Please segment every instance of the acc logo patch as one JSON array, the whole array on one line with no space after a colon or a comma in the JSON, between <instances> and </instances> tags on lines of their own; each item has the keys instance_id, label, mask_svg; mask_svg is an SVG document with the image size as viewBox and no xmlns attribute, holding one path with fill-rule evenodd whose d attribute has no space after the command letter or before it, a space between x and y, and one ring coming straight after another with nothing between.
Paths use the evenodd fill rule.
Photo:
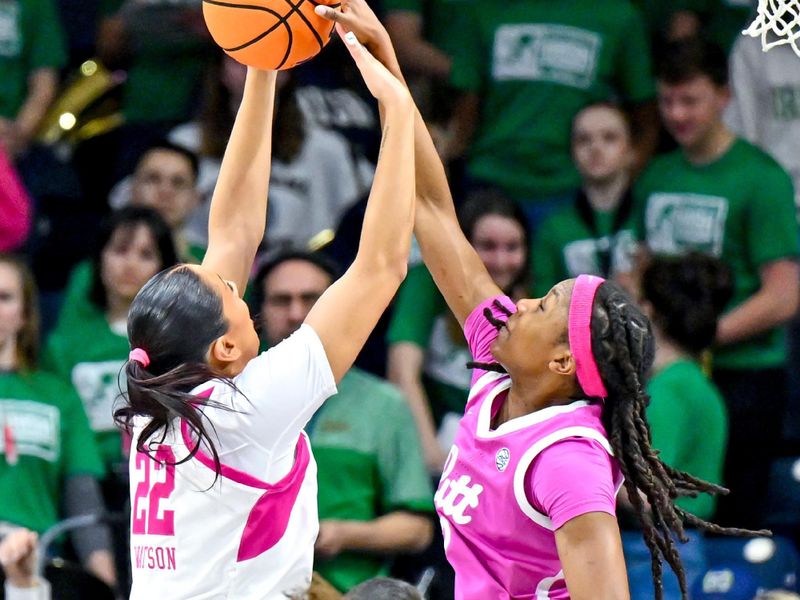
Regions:
<instances>
[{"instance_id":1,"label":"acc logo patch","mask_svg":"<svg viewBox=\"0 0 800 600\"><path fill-rule=\"evenodd\" d=\"M508 448L502 448L496 453L495 463L497 468L501 473L505 470L509 462L510 454Z\"/></svg>"}]
</instances>

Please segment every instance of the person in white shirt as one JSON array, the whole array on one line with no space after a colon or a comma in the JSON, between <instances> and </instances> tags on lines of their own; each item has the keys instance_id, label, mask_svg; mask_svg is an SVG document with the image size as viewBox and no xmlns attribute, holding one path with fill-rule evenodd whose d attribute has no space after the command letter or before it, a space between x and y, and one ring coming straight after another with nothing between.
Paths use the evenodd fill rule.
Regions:
<instances>
[{"instance_id":1,"label":"person in white shirt","mask_svg":"<svg viewBox=\"0 0 800 600\"><path fill-rule=\"evenodd\" d=\"M310 583L314 543L318 530L315 465L303 427L345 374L406 274L414 212L413 103L406 89L349 34L338 28L368 87L383 107L383 143L356 259L346 273L317 301L297 333L258 356L259 340L246 304L241 297L265 228L275 74L249 69L243 97L210 207L208 250L201 265L180 265L154 276L135 297L128 316L128 332L132 350L126 369L128 402L114 413L118 423L132 431L132 448L130 460L132 597L275 599L304 593Z\"/></svg>"}]
</instances>

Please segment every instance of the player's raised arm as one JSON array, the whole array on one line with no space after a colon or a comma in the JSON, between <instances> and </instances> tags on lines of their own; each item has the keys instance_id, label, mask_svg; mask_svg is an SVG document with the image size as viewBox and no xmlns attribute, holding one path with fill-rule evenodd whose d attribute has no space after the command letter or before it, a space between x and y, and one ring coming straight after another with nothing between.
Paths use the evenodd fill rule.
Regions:
<instances>
[{"instance_id":1,"label":"player's raised arm","mask_svg":"<svg viewBox=\"0 0 800 600\"><path fill-rule=\"evenodd\" d=\"M353 263L343 276L330 287L317 302L305 320L317 333L322 341L334 375L337 381L346 373L405 276L414 218L414 165L413 102L407 89L356 40L355 36L337 25L338 30L357 65L370 91L380 101L383 131L380 154L363 224L358 253Z\"/></svg>"},{"instance_id":2,"label":"player's raised arm","mask_svg":"<svg viewBox=\"0 0 800 600\"><path fill-rule=\"evenodd\" d=\"M240 294L244 291L256 252L263 238L266 224L265 218L270 170L272 127L276 72L248 68L243 97L223 159L219 177L212 197L209 221L209 240L208 249L202 264L225 279L236 283Z\"/></svg>"},{"instance_id":3,"label":"player's raised arm","mask_svg":"<svg viewBox=\"0 0 800 600\"><path fill-rule=\"evenodd\" d=\"M424 261L454 314L462 324L471 311L484 299L502 293L493 281L480 258L464 235L458 222L444 168L425 124L419 112L415 110L414 131L414 150L417 203L414 232L420 245ZM341 13L320 6L316 11L355 32L368 48L399 80L403 79L388 33L364 0L343 0Z\"/></svg>"}]
</instances>

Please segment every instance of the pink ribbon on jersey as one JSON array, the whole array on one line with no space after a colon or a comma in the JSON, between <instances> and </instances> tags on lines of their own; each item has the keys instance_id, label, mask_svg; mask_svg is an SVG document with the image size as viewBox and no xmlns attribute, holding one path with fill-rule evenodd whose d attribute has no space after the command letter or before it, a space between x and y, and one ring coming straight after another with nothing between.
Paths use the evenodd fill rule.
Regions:
<instances>
[{"instance_id":1,"label":"pink ribbon on jersey","mask_svg":"<svg viewBox=\"0 0 800 600\"><path fill-rule=\"evenodd\" d=\"M592 307L597 290L606 280L602 278L590 275L579 275L576 280L573 290L569 309L568 328L570 349L576 362L576 373L579 384L588 397L595 397L604 398L608 395L600 374L592 351L591 326Z\"/></svg>"}]
</instances>

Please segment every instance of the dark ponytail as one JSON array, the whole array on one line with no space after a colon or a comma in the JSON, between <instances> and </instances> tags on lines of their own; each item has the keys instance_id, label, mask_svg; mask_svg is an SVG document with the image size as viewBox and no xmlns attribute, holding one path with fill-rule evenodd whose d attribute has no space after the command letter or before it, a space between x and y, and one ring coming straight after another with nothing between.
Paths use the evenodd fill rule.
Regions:
<instances>
[{"instance_id":1,"label":"dark ponytail","mask_svg":"<svg viewBox=\"0 0 800 600\"><path fill-rule=\"evenodd\" d=\"M625 478L625 487L643 528L644 539L650 551L656 599L662 599L662 561L666 561L677 576L683 597L687 598L687 581L674 540L687 541L684 529L685 524L718 534L737 535L764 535L770 532L724 528L701 519L675 506L674 501L681 497L694 497L699 493L727 494L726 489L672 468L662 462L651 445L650 427L646 419L646 408L650 400L644 387L645 375L654 360L655 344L649 320L618 285L612 282L605 282L598 289L594 304L591 324L592 350L608 393L603 410L603 420L610 442ZM650 508L648 512L638 493L644 493Z\"/></svg>"},{"instance_id":2,"label":"dark ponytail","mask_svg":"<svg viewBox=\"0 0 800 600\"><path fill-rule=\"evenodd\" d=\"M127 405L116 410L114 416L116 423L129 431L135 416L143 416L150 419L138 439L136 450L153 456L155 445L163 442L174 419L181 419L187 423L197 442L188 456L177 464L190 460L204 444L211 453L218 474L220 467L218 454L208 429L210 424L202 411L203 405L230 410L221 404L191 394L192 389L205 382L216 379L236 389L231 380L217 372L207 363L206 354L213 341L223 335L229 328L224 316L221 298L203 282L193 270L183 264L155 275L139 292L130 307L128 319L128 337L132 348L140 348L146 352L150 361L147 366L133 359L127 363ZM150 440L160 432L159 440Z\"/></svg>"}]
</instances>

